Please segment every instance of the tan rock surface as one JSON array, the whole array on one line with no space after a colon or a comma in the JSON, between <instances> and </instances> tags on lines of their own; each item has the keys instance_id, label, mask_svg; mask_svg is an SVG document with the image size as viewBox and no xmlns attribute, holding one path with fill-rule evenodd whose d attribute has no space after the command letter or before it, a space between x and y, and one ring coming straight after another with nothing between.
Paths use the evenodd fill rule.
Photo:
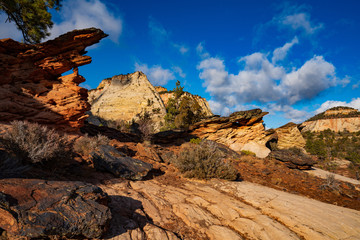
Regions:
<instances>
[{"instance_id":1,"label":"tan rock surface","mask_svg":"<svg viewBox=\"0 0 360 240\"><path fill-rule=\"evenodd\" d=\"M82 126L86 116L84 113L88 110L89 106L87 102L87 90L78 86L80 83L86 81L83 77L79 75L77 67L90 63L92 59L88 56L84 56L86 47L95 44L108 35L105 35L100 29L90 28L91 29L77 30L64 34L53 40L38 44L32 45L20 43L10 39L0 39L0 120L7 122L13 120L25 120L51 125L69 130L75 130ZM62 77L61 74L72 69L74 73Z\"/></svg>"},{"instance_id":2,"label":"tan rock surface","mask_svg":"<svg viewBox=\"0 0 360 240\"><path fill-rule=\"evenodd\" d=\"M262 117L268 113L263 112L259 109L253 109L255 110L243 111L234 113L227 117L215 117L204 120L195 124L190 127L190 134L201 138L205 138L225 145L235 151L239 151L247 149L251 145L253 151L260 157L266 157L270 150L265 152L265 144L267 140L267 134L263 125ZM252 142L251 144L244 148L245 144Z\"/></svg>"},{"instance_id":3,"label":"tan rock surface","mask_svg":"<svg viewBox=\"0 0 360 240\"><path fill-rule=\"evenodd\" d=\"M305 122L301 124L302 131L307 131L316 132L323 131L327 129L329 129L336 132L346 130L350 132L355 132L360 131L360 117L354 117L352 118L339 118L327 119L323 119L312 121Z\"/></svg>"},{"instance_id":4,"label":"tan rock surface","mask_svg":"<svg viewBox=\"0 0 360 240\"><path fill-rule=\"evenodd\" d=\"M340 131L341 132L346 130L350 132L355 132L360 131L360 112L356 109L348 107L344 107L338 106L340 107L336 107L326 110L326 111L316 115L300 125L301 131L309 131L316 132L323 131L329 129L336 132Z\"/></svg>"},{"instance_id":5,"label":"tan rock surface","mask_svg":"<svg viewBox=\"0 0 360 240\"><path fill-rule=\"evenodd\" d=\"M146 75L141 72L137 72L127 75L118 75L108 79L103 80L100 84L97 89L89 91L89 98L88 100L91 105L91 115L106 121L110 120L114 121L119 120L131 121L132 119L137 120L137 114L149 113L151 118L156 125L157 131L160 127L160 122L162 122L166 112L165 107L158 93L146 77Z\"/></svg>"},{"instance_id":6,"label":"tan rock surface","mask_svg":"<svg viewBox=\"0 0 360 240\"><path fill-rule=\"evenodd\" d=\"M194 181L162 182L154 179L142 182L136 182L108 183L101 187L111 196L119 200L116 205L119 213L115 219L119 224L113 224L113 233L117 233L111 239L198 239L327 239L360 239L360 212L358 211L332 205L247 182L231 182L216 180L205 182ZM116 231L116 227L124 226L124 222L128 223L127 227ZM127 209L127 213L122 212L122 208Z\"/></svg>"},{"instance_id":7,"label":"tan rock surface","mask_svg":"<svg viewBox=\"0 0 360 240\"><path fill-rule=\"evenodd\" d=\"M285 125L276 129L275 130L278 139L277 146L280 149L286 149L290 148L295 147L302 149L304 149L306 142L302 135L297 126L297 124L293 123L289 123Z\"/></svg>"}]
</instances>

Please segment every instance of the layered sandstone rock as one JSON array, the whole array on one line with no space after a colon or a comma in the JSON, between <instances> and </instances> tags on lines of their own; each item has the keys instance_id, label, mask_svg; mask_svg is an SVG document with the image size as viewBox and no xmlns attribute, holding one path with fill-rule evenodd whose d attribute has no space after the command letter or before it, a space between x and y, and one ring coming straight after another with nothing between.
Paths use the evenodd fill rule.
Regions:
<instances>
[{"instance_id":1,"label":"layered sandstone rock","mask_svg":"<svg viewBox=\"0 0 360 240\"><path fill-rule=\"evenodd\" d=\"M295 147L300 149L304 149L306 142L302 135L297 126L297 124L293 123L289 123L285 125L274 130L277 136L277 148L280 149L286 149Z\"/></svg>"},{"instance_id":2,"label":"layered sandstone rock","mask_svg":"<svg viewBox=\"0 0 360 240\"><path fill-rule=\"evenodd\" d=\"M265 145L268 139L267 134L264 127L262 118L268 113L259 109L255 109L253 110L236 112L227 117L213 117L202 121L195 124L190 127L190 134L202 138L214 141L225 145L235 151L248 150L252 151L259 157L265 157L271 152Z\"/></svg>"},{"instance_id":3,"label":"layered sandstone rock","mask_svg":"<svg viewBox=\"0 0 360 240\"><path fill-rule=\"evenodd\" d=\"M315 132L323 131L329 129L336 132L340 131L344 131L355 132L360 131L360 112L355 109L347 107L336 107L330 109L311 118L307 121L301 124L300 127L304 132L308 131Z\"/></svg>"},{"instance_id":4,"label":"layered sandstone rock","mask_svg":"<svg viewBox=\"0 0 360 240\"><path fill-rule=\"evenodd\" d=\"M5 230L9 239L17 239L16 237L23 239L33 239L53 237L53 239L74 238L99 238L106 230L109 224L111 217L111 212L107 205L108 197L99 187L89 184L80 182L60 181L51 181L28 179L2 179L0 182L0 229Z\"/></svg>"},{"instance_id":5,"label":"layered sandstone rock","mask_svg":"<svg viewBox=\"0 0 360 240\"><path fill-rule=\"evenodd\" d=\"M180 99L181 101L181 98L187 97L195 102L197 102L201 108L201 110L204 116L206 117L210 117L214 115L211 110L209 104L206 99L201 97L197 95L192 95L191 93L185 92L184 92L181 97ZM155 88L159 93L161 98L165 105L166 107L169 100L169 99L174 98L174 94L173 92L169 92L166 88L162 87L155 87Z\"/></svg>"},{"instance_id":6,"label":"layered sandstone rock","mask_svg":"<svg viewBox=\"0 0 360 240\"><path fill-rule=\"evenodd\" d=\"M87 101L87 90L78 86L80 83L86 80L78 74L78 67L90 63L92 59L88 56L84 56L86 47L95 44L108 35L99 29L89 28L90 29L77 30L67 33L47 42L34 45L25 44L17 42L11 39L0 39L0 121L22 120L26 120L54 126L70 130L75 130L82 126L84 121L87 116L84 114L89 108ZM73 73L62 77L61 74L73 69Z\"/></svg>"},{"instance_id":7,"label":"layered sandstone rock","mask_svg":"<svg viewBox=\"0 0 360 240\"><path fill-rule=\"evenodd\" d=\"M157 179L147 181L129 182L109 182L102 187L112 198L114 217L110 235L106 239L118 240L123 239L191 239L195 240L206 239L259 239L263 240L268 239L358 239L360 235L360 212L355 210L324 203L305 197L273 189L245 181L235 182L212 180L206 182L192 181L170 181L164 182Z\"/></svg>"},{"instance_id":8,"label":"layered sandstone rock","mask_svg":"<svg viewBox=\"0 0 360 240\"><path fill-rule=\"evenodd\" d=\"M135 73L124 75L119 75L103 80L96 89L89 91L89 102L91 106L89 122L96 124L98 124L102 121L113 121L122 120L127 121L138 120L138 115L142 115L146 112L149 113L151 118L156 125L157 131L160 127L160 123L162 122L166 112L165 106L158 93L146 77L146 75L141 72L135 72Z\"/></svg>"}]
</instances>

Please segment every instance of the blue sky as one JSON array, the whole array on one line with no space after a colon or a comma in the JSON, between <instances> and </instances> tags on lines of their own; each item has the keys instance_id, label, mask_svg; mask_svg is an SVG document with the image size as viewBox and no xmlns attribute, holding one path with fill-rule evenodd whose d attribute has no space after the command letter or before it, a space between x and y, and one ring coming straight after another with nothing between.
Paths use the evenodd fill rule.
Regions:
<instances>
[{"instance_id":1,"label":"blue sky","mask_svg":"<svg viewBox=\"0 0 360 240\"><path fill-rule=\"evenodd\" d=\"M214 113L225 115L237 110L246 110L258 107L271 113L264 118L267 127L278 127L290 121L301 122L315 114L337 105L346 105L360 109L360 1L354 0L332 1L275 1L255 0L251 1L233 0L212 1L192 0L173 1L121 0L64 0L62 9L53 15L55 24L50 39L75 28L99 27L111 35L96 46L88 48L88 53L93 59L92 63L79 69L80 74L87 79L85 83L87 88L96 88L102 79L115 75L129 73L139 70L143 71L154 85L161 85L170 89L174 88L176 80L180 80L187 91L205 97L209 102ZM0 14L0 38L11 37L21 41L21 35L10 23L4 23L5 16Z\"/></svg>"}]
</instances>

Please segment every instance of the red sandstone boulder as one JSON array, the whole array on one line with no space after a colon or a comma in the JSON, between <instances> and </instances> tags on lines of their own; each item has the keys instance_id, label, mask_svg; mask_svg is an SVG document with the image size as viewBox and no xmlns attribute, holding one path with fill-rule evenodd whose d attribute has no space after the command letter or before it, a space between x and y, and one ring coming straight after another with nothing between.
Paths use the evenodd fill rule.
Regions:
<instances>
[{"instance_id":1,"label":"red sandstone boulder","mask_svg":"<svg viewBox=\"0 0 360 240\"><path fill-rule=\"evenodd\" d=\"M68 130L76 130L83 125L83 123L87 116L85 112L89 110L89 105L87 102L87 89L77 86L86 79L79 75L77 67L91 63L91 57L85 55L85 48L98 42L107 35L99 29L89 28L90 29L76 30L64 34L53 40L38 44L32 45L17 42L11 39L0 39L0 121L7 122L13 120L26 120L54 126ZM73 73L62 77L61 74L73 69Z\"/></svg>"}]
</instances>

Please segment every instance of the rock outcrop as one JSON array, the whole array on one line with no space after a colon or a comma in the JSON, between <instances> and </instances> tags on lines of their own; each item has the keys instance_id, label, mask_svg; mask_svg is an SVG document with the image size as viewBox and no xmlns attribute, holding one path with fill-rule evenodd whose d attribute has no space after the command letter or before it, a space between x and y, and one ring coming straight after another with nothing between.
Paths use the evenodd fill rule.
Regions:
<instances>
[{"instance_id":1,"label":"rock outcrop","mask_svg":"<svg viewBox=\"0 0 360 240\"><path fill-rule=\"evenodd\" d=\"M123 183L109 182L104 186L100 186L111 196L118 196L114 201L114 223L110 229L111 235L106 239L130 239L134 240L147 239L191 239L195 240L202 239L259 239L264 240L269 239L356 239L360 238L360 212L350 209L324 203L305 197L273 189L249 182L234 182L215 180L205 182L180 180L171 182L152 179L154 180Z\"/></svg>"},{"instance_id":2,"label":"rock outcrop","mask_svg":"<svg viewBox=\"0 0 360 240\"><path fill-rule=\"evenodd\" d=\"M355 132L360 131L360 112L355 109L347 107L336 107L330 109L311 118L300 125L301 132L311 131L312 132L318 132L323 131L329 129L336 132L342 131Z\"/></svg>"},{"instance_id":3,"label":"rock outcrop","mask_svg":"<svg viewBox=\"0 0 360 240\"><path fill-rule=\"evenodd\" d=\"M286 166L292 169L308 170L311 169L315 162L311 157L303 153L299 153L295 154L295 153L289 150L276 150L271 152L270 156L280 161L285 163Z\"/></svg>"},{"instance_id":4,"label":"rock outcrop","mask_svg":"<svg viewBox=\"0 0 360 240\"><path fill-rule=\"evenodd\" d=\"M201 97L197 95L194 95L188 92L184 92L181 97L180 100L185 97L187 97L195 102L197 102L199 105L204 116L205 117L210 117L214 115L211 110L209 104L206 99ZM169 92L166 88L162 87L155 87L155 88L159 93L161 98L165 105L166 107L169 100L169 99L174 98L174 94L173 92Z\"/></svg>"},{"instance_id":5,"label":"rock outcrop","mask_svg":"<svg viewBox=\"0 0 360 240\"><path fill-rule=\"evenodd\" d=\"M90 63L92 59L88 56L84 56L86 47L95 44L108 35L99 29L89 28L90 29L77 30L64 34L53 40L38 44L32 45L20 43L10 39L0 39L0 121L7 122L13 120L26 120L54 126L70 130L75 130L82 126L84 121L87 116L84 114L89 108L87 101L87 90L78 86L82 82L86 81L78 72L78 67ZM65 76L61 76L61 74L73 69L73 73Z\"/></svg>"},{"instance_id":6,"label":"rock outcrop","mask_svg":"<svg viewBox=\"0 0 360 240\"><path fill-rule=\"evenodd\" d=\"M274 130L276 135L277 143L276 145L277 149L287 149L295 147L303 150L305 146L306 142L298 128L297 124L293 123L289 123L285 125Z\"/></svg>"},{"instance_id":7,"label":"rock outcrop","mask_svg":"<svg viewBox=\"0 0 360 240\"><path fill-rule=\"evenodd\" d=\"M6 231L8 239L14 239L17 237L25 237L33 239L48 237L54 237L58 239L62 237L71 238L100 238L108 228L111 217L111 212L107 205L108 197L99 187L93 185L80 182L74 182L50 181L27 179L4 179L0 181L0 228Z\"/></svg>"},{"instance_id":8,"label":"rock outcrop","mask_svg":"<svg viewBox=\"0 0 360 240\"><path fill-rule=\"evenodd\" d=\"M265 157L270 153L270 149L265 146L267 139L267 134L264 127L262 118L268 113L259 109L255 109L253 110L236 112L227 117L212 117L199 122L191 126L189 133L200 138L204 138L210 140L223 144L227 146L234 151L249 150L255 153L259 157Z\"/></svg>"},{"instance_id":9,"label":"rock outcrop","mask_svg":"<svg viewBox=\"0 0 360 240\"><path fill-rule=\"evenodd\" d=\"M142 115L146 112L150 114L151 119L156 125L156 130L160 129L160 122L162 122L166 112L165 106L162 101L158 93L146 77L146 75L141 72L135 72L135 73L124 75L119 75L103 80L96 89L89 91L89 98L88 100L91 106L89 122L97 125L105 121L112 121L123 120L128 122L139 119L138 115Z\"/></svg>"},{"instance_id":10,"label":"rock outcrop","mask_svg":"<svg viewBox=\"0 0 360 240\"><path fill-rule=\"evenodd\" d=\"M91 159L93 162L95 168L102 171L106 171L111 173L117 177L121 177L132 180L140 180L147 175L150 170L152 169L152 165L136 159L129 157L122 153L116 150L113 146L104 145L99 147L99 150L91 153Z\"/></svg>"}]
</instances>

